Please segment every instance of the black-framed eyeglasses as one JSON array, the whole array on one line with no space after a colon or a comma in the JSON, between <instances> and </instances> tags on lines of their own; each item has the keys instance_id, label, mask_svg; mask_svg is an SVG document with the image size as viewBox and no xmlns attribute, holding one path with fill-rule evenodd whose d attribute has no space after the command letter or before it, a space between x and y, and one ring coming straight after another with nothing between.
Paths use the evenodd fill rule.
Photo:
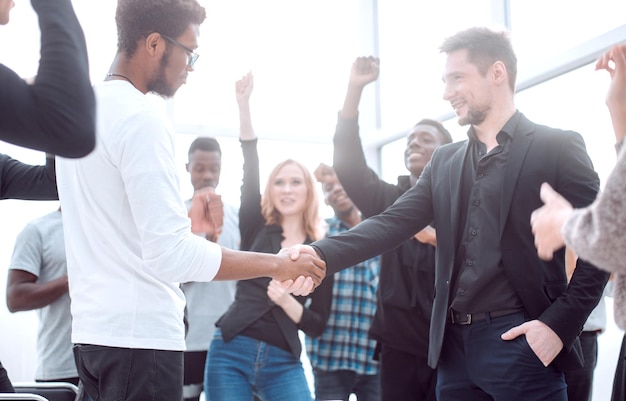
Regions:
<instances>
[{"instance_id":1,"label":"black-framed eyeglasses","mask_svg":"<svg viewBox=\"0 0 626 401\"><path fill-rule=\"evenodd\" d=\"M191 69L199 57L199 54L198 54L191 49L172 38L168 36L164 35L161 34L162 37L170 42L175 45L186 51L188 54L188 67Z\"/></svg>"}]
</instances>

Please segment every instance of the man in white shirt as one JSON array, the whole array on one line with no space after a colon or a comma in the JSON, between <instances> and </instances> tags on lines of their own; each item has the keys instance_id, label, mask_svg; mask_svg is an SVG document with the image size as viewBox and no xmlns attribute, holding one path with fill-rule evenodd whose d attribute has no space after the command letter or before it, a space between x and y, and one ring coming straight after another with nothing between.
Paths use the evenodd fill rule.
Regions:
<instances>
[{"instance_id":1,"label":"man in white shirt","mask_svg":"<svg viewBox=\"0 0 626 401\"><path fill-rule=\"evenodd\" d=\"M229 250L193 234L185 206L180 196L174 153L173 134L163 117L145 95L149 91L170 98L185 81L198 57L196 53L200 25L206 17L205 10L194 0L119 0L117 9L118 49L106 81L95 86L97 102L96 149L83 159L57 159L57 174L59 193L62 205L73 323L72 334L79 376L91 398L101 400L178 400L182 399L184 334L183 314L185 299L177 283L191 281L232 280L268 276L280 280L296 294L309 293L325 274L325 265L311 258L302 265L290 260L287 254L276 255L251 253Z\"/></svg>"}]
</instances>

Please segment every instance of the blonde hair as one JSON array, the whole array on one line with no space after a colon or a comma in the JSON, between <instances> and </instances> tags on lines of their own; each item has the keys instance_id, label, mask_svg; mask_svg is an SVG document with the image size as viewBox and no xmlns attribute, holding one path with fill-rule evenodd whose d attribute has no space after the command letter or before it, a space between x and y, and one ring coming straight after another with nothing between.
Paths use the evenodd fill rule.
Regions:
<instances>
[{"instance_id":1,"label":"blonde hair","mask_svg":"<svg viewBox=\"0 0 626 401\"><path fill-rule=\"evenodd\" d=\"M320 226L319 209L319 202L313 178L309 170L301 163L291 159L288 159L275 166L270 174L261 199L261 211L267 225L281 225L283 219L279 211L275 208L271 194L271 190L272 184L281 169L287 165L291 164L297 166L303 172L305 184L307 189L307 197L302 215L302 221L307 237L313 240L317 240L323 237Z\"/></svg>"}]
</instances>

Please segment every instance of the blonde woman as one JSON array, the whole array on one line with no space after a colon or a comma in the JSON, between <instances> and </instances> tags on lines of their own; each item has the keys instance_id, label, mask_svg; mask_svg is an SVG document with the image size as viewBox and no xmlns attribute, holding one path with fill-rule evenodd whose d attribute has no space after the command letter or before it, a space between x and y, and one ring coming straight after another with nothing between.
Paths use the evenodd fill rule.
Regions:
<instances>
[{"instance_id":1,"label":"blonde woman","mask_svg":"<svg viewBox=\"0 0 626 401\"><path fill-rule=\"evenodd\" d=\"M311 401L311 395L300 360L301 348L298 331L303 330L308 336L317 337L323 332L329 314L333 282L332 277L327 277L311 296L311 303L304 307L307 297L294 297L286 293L279 283L266 278L239 281L234 302L216 324L218 328L209 350L205 372L205 393L210 401L249 401L255 397L263 401ZM240 139L244 157L244 171L239 219L242 250L273 253L298 244L309 243L321 237L319 230L318 203L312 175L301 163L290 159L279 163L270 174L263 195L260 194L257 140L251 125L249 100L253 87L253 77L249 73L236 83L236 94L239 107L241 128Z\"/></svg>"}]
</instances>

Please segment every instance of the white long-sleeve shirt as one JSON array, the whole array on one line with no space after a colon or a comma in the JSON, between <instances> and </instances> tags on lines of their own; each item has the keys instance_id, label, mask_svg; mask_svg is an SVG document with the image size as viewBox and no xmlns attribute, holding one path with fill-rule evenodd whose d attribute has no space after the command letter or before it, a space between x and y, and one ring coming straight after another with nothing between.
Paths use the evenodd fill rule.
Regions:
<instances>
[{"instance_id":1,"label":"white long-sleeve shirt","mask_svg":"<svg viewBox=\"0 0 626 401\"><path fill-rule=\"evenodd\" d=\"M148 98L126 81L116 80L101 83L95 87L97 103L97 148L89 155L81 159L57 159L57 180L63 215L73 323L71 340L76 343L135 348L181 350L185 349L183 315L185 300L177 282L213 280L221 262L221 247L191 233L190 224L184 203L180 196L179 183L175 165L173 135L168 125Z\"/></svg>"}]
</instances>

